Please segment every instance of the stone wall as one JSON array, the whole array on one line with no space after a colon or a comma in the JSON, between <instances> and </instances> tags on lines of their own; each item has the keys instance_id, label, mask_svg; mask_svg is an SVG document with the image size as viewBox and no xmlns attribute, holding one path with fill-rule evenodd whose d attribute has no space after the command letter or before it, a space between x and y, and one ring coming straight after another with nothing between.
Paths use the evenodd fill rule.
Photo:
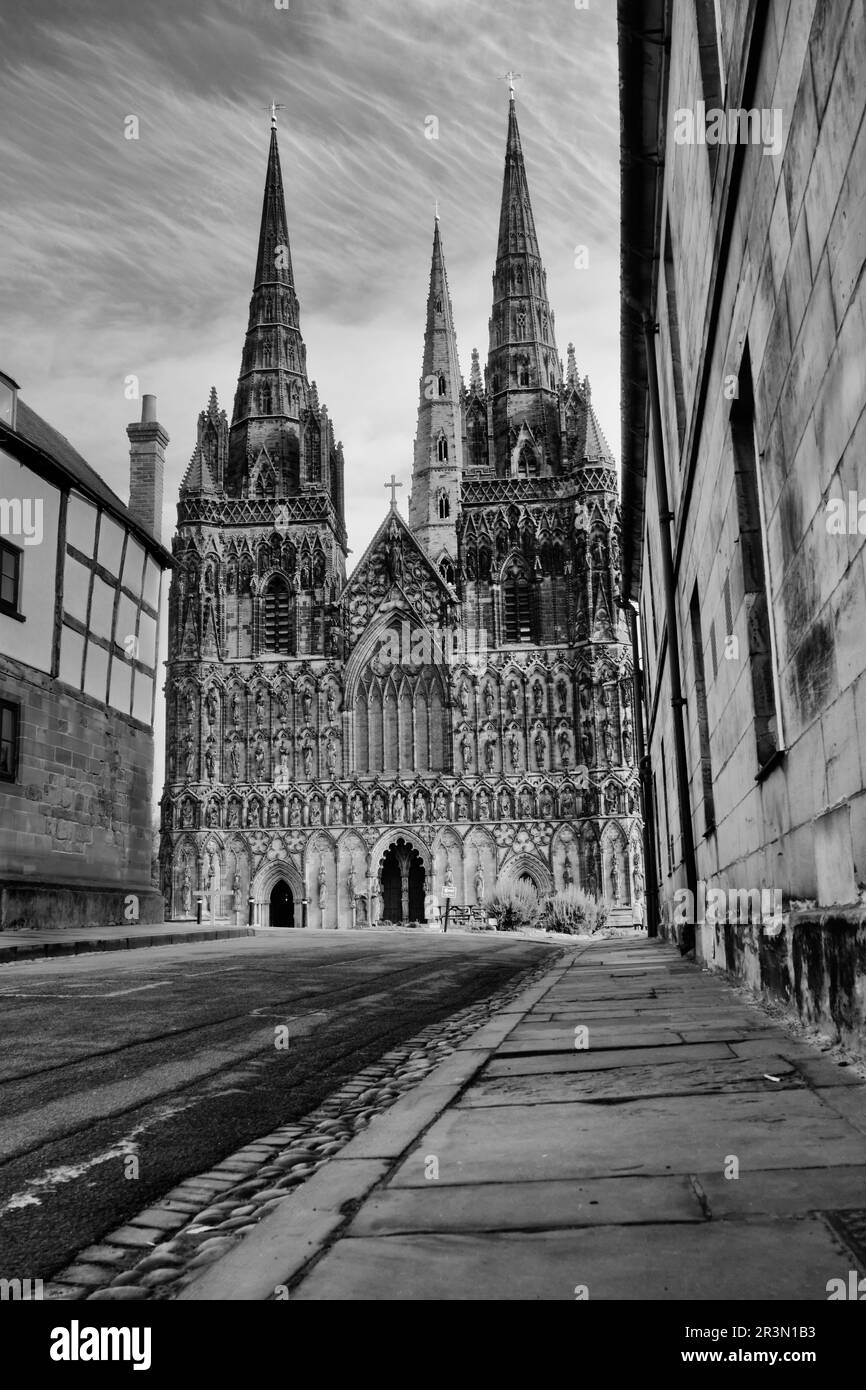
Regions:
<instances>
[{"instance_id":1,"label":"stone wall","mask_svg":"<svg viewBox=\"0 0 866 1390\"><path fill-rule=\"evenodd\" d=\"M151 923L163 920L163 898L151 880L153 734L144 726L6 658L0 661L0 688L5 698L20 702L22 711L17 781L0 783L0 814L5 830L0 849L0 928L53 925L69 927L131 923L137 920Z\"/></svg>"},{"instance_id":2,"label":"stone wall","mask_svg":"<svg viewBox=\"0 0 866 1390\"><path fill-rule=\"evenodd\" d=\"M866 25L862 3L835 0L775 0L765 6L732 0L721 7L727 103L779 113L779 148L720 146L715 169L707 145L674 143L674 111L694 106L701 87L694 5L674 5L660 242L669 221L671 261L660 273L654 312L660 326L657 346L677 578L677 608L697 876L712 886L780 889L797 925L775 985L816 1017L842 1020L851 1037L862 1024L863 929L835 927L841 909L862 903L866 881L866 549L866 520L835 535L827 527L830 501L866 495L866 292L863 274ZM684 885L667 662L659 649L665 621L652 462L648 463L643 608L649 678L650 752L658 786L661 898ZM781 725L781 757L762 768L757 755L753 623L734 429L745 383L753 389L755 446L762 507L760 537L772 606ZM706 688L714 817L706 814L690 605L697 590ZM703 934L707 960L753 982L763 977L765 951L740 942L728 957ZM678 438L670 323L675 295L686 427ZM830 987L853 970L860 984ZM668 872L667 833L674 841L673 868ZM663 794L663 763L667 774L667 814Z\"/></svg>"}]
</instances>

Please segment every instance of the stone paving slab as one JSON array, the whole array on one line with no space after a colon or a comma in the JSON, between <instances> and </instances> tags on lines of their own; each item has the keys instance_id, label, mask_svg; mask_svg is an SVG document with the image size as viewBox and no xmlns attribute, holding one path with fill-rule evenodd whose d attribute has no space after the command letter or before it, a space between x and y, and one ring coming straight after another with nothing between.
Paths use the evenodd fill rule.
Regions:
<instances>
[{"instance_id":1,"label":"stone paving slab","mask_svg":"<svg viewBox=\"0 0 866 1390\"><path fill-rule=\"evenodd\" d=\"M744 1091L771 1091L805 1088L806 1082L793 1065L779 1057L766 1058L763 1071L752 1061L673 1062L667 1065L577 1071L535 1076L532 1087L533 1103L562 1103L613 1099L630 1100L657 1096ZM526 1080L524 1075L480 1079L459 1103L467 1107L521 1104L526 1103Z\"/></svg>"},{"instance_id":2,"label":"stone paving slab","mask_svg":"<svg viewBox=\"0 0 866 1390\"><path fill-rule=\"evenodd\" d=\"M370 1197L346 1233L349 1237L393 1235L415 1231L441 1232L552 1229L597 1225L706 1220L705 1212L687 1175L674 1177L604 1178L582 1182L540 1180L522 1184L502 1183L466 1186L442 1186L432 1181L422 1190L389 1188Z\"/></svg>"},{"instance_id":3,"label":"stone paving slab","mask_svg":"<svg viewBox=\"0 0 866 1390\"><path fill-rule=\"evenodd\" d=\"M845 1208L862 1208L866 1203L866 1166L810 1167L812 1168L759 1170L741 1169L738 1180L727 1179L718 1172L696 1174L696 1179L704 1194L713 1219L760 1216L797 1216L813 1212Z\"/></svg>"},{"instance_id":4,"label":"stone paving slab","mask_svg":"<svg viewBox=\"0 0 866 1390\"><path fill-rule=\"evenodd\" d=\"M809 1091L673 1097L603 1106L579 1103L450 1108L424 1135L423 1143L409 1154L391 1181L398 1186L425 1185L424 1155L437 1155L441 1183L513 1182L643 1173L722 1171L727 1155L736 1155L742 1167L778 1168L866 1163L866 1139Z\"/></svg>"},{"instance_id":5,"label":"stone paving slab","mask_svg":"<svg viewBox=\"0 0 866 1390\"><path fill-rule=\"evenodd\" d=\"M754 1300L761 1301L826 1299L827 1280L845 1275L852 1258L818 1217L796 1222L714 1223L609 1227L530 1234L447 1235L431 1234L343 1240L329 1251L292 1295L293 1301L340 1301L361 1298L373 1301L448 1300L576 1300L576 1288L586 1289L590 1300ZM796 1236L797 1257L792 1260L792 1239Z\"/></svg>"},{"instance_id":6,"label":"stone paving slab","mask_svg":"<svg viewBox=\"0 0 866 1390\"><path fill-rule=\"evenodd\" d=\"M500 1076L537 1076L543 1074L553 1075L568 1072L596 1072L608 1069L629 1068L644 1064L661 1065L676 1065L693 1061L705 1061L710 1059L731 1060L735 1054L726 1043L715 1042L677 1047L646 1047L641 1049L615 1048L604 1050L589 1049L553 1054L540 1051L529 1055L503 1055L500 1051L490 1060L483 1074L484 1079Z\"/></svg>"}]
</instances>

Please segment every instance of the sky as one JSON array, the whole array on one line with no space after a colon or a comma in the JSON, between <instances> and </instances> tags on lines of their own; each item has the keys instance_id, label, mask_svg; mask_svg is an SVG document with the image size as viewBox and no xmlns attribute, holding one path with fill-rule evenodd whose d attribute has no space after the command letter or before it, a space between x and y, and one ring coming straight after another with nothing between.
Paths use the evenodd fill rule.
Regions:
<instances>
[{"instance_id":1,"label":"sky","mask_svg":"<svg viewBox=\"0 0 866 1390\"><path fill-rule=\"evenodd\" d=\"M268 150L270 100L279 101L279 141L293 263L310 375L344 445L350 570L385 513L391 470L406 484L397 496L404 514L409 490L436 198L463 374L468 379L473 346L485 361L505 149L509 69L514 69L522 144L560 355L574 342L578 371L590 377L597 416L615 454L619 454L619 132L615 0L492 0L77 0L73 6L50 0L0 1L0 367L20 382L22 398L70 440L124 501L129 492L127 424L141 415L128 378L158 400L158 418L169 433L163 539L171 541L179 485L195 442L196 419L213 385L230 417L246 326Z\"/></svg>"}]
</instances>

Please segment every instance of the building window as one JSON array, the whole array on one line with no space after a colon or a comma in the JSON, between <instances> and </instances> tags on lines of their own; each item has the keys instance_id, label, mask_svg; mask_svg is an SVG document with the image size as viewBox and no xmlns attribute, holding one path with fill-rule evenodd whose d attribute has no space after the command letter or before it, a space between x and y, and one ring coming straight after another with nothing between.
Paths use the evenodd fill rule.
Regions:
<instances>
[{"instance_id":1,"label":"building window","mask_svg":"<svg viewBox=\"0 0 866 1390\"><path fill-rule=\"evenodd\" d=\"M20 594L21 550L5 541L0 541L0 612L8 616L20 617Z\"/></svg>"},{"instance_id":2,"label":"building window","mask_svg":"<svg viewBox=\"0 0 866 1390\"><path fill-rule=\"evenodd\" d=\"M0 421L12 429L16 429L17 402L18 384L11 378L0 371Z\"/></svg>"},{"instance_id":3,"label":"building window","mask_svg":"<svg viewBox=\"0 0 866 1390\"><path fill-rule=\"evenodd\" d=\"M447 492L441 491L438 497L438 514L440 520L448 519L450 515L450 500Z\"/></svg>"},{"instance_id":4,"label":"building window","mask_svg":"<svg viewBox=\"0 0 866 1390\"><path fill-rule=\"evenodd\" d=\"M446 437L444 435L440 435L437 445L437 456L439 461L447 461L448 457L448 445Z\"/></svg>"},{"instance_id":5,"label":"building window","mask_svg":"<svg viewBox=\"0 0 866 1390\"><path fill-rule=\"evenodd\" d=\"M454 566L448 557L443 557L439 565L440 572L444 580L452 586L455 582L455 577Z\"/></svg>"},{"instance_id":6,"label":"building window","mask_svg":"<svg viewBox=\"0 0 866 1390\"><path fill-rule=\"evenodd\" d=\"M436 297L435 308L436 313L442 313L442 301L441 297Z\"/></svg>"},{"instance_id":7,"label":"building window","mask_svg":"<svg viewBox=\"0 0 866 1390\"><path fill-rule=\"evenodd\" d=\"M274 580L267 589L264 602L264 650L290 655L294 654L293 649L292 617L289 590L282 580Z\"/></svg>"},{"instance_id":8,"label":"building window","mask_svg":"<svg viewBox=\"0 0 866 1390\"><path fill-rule=\"evenodd\" d=\"M678 441L678 453L681 457L686 425L686 414L675 278L670 222L666 221L664 260L665 288L668 333L673 381L675 411Z\"/></svg>"},{"instance_id":9,"label":"building window","mask_svg":"<svg viewBox=\"0 0 866 1390\"><path fill-rule=\"evenodd\" d=\"M17 704L4 700L0 700L0 779L7 781L14 781L17 774L18 752L19 714L20 708Z\"/></svg>"},{"instance_id":10,"label":"building window","mask_svg":"<svg viewBox=\"0 0 866 1390\"><path fill-rule=\"evenodd\" d=\"M518 570L513 570L503 579L502 588L504 641L508 643L532 642L532 620L531 589L526 577Z\"/></svg>"},{"instance_id":11,"label":"building window","mask_svg":"<svg viewBox=\"0 0 866 1390\"><path fill-rule=\"evenodd\" d=\"M766 551L766 533L758 455L755 440L754 403L749 348L747 342L738 380L738 396L733 402L730 416L744 597L748 619L746 625L754 707L756 746L760 769L783 747L781 709L777 672L776 647Z\"/></svg>"},{"instance_id":12,"label":"building window","mask_svg":"<svg viewBox=\"0 0 866 1390\"><path fill-rule=\"evenodd\" d=\"M438 393L440 397L445 397L447 389L445 377L443 373L440 373L438 379Z\"/></svg>"},{"instance_id":13,"label":"building window","mask_svg":"<svg viewBox=\"0 0 866 1390\"><path fill-rule=\"evenodd\" d=\"M530 384L530 375L528 362L524 359L519 368L519 385L527 388Z\"/></svg>"},{"instance_id":14,"label":"building window","mask_svg":"<svg viewBox=\"0 0 866 1390\"><path fill-rule=\"evenodd\" d=\"M715 828L714 798L704 660L698 589L696 582L693 592L690 607L690 615L695 681L695 689L700 748L705 826L705 835Z\"/></svg>"}]
</instances>

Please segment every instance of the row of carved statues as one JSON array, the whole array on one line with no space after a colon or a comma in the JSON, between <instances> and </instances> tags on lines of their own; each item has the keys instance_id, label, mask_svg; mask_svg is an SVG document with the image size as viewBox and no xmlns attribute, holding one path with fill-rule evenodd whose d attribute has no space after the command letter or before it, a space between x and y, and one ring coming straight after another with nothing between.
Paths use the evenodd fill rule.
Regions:
<instances>
[{"instance_id":1,"label":"row of carved statues","mask_svg":"<svg viewBox=\"0 0 866 1390\"><path fill-rule=\"evenodd\" d=\"M482 787L473 793L463 788L433 791L404 789L374 791L366 796L358 791L348 797L338 795L330 797L270 796L231 797L225 802L213 796L200 803L191 797L164 803L163 828L179 830L206 828L276 828L329 825L386 824L408 822L489 820L536 819L570 819L576 816L609 815L635 815L639 809L636 788L610 780L605 786L523 787L519 789Z\"/></svg>"}]
</instances>

